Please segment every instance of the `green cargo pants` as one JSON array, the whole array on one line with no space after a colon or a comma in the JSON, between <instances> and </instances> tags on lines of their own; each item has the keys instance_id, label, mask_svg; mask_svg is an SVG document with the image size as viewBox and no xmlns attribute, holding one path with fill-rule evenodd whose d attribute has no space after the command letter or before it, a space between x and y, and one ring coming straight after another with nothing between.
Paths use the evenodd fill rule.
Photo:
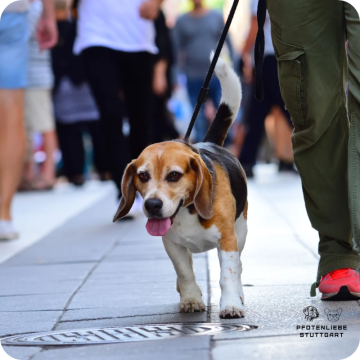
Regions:
<instances>
[{"instance_id":1,"label":"green cargo pants","mask_svg":"<svg viewBox=\"0 0 360 360\"><path fill-rule=\"evenodd\" d=\"M267 7L271 19L272 37L278 64L281 93L294 123L293 144L294 160L301 176L306 209L312 225L319 233L320 240L318 250L320 257L316 285L318 286L320 277L334 270L347 267L355 269L359 268L359 256L353 245L353 233L356 244L360 244L360 25L359 18L354 8L347 3L337 0L267 0ZM349 96L347 105L345 89L347 80L349 84ZM348 63L345 45L348 39ZM311 291L314 296L315 283ZM351 126L347 115L347 106Z\"/></svg>"}]
</instances>

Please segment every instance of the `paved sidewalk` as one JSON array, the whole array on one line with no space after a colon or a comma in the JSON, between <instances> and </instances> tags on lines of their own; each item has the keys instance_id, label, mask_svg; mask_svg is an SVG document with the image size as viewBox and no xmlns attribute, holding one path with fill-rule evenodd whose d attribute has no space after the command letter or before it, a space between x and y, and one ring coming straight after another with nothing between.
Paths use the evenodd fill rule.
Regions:
<instances>
[{"instance_id":1,"label":"paved sidewalk","mask_svg":"<svg viewBox=\"0 0 360 360\"><path fill-rule=\"evenodd\" d=\"M185 322L215 322L256 325L258 329L247 332L224 333L211 336L186 337L155 341L59 348L17 347L4 347L7 353L18 359L38 360L45 359L93 360L98 359L248 359L342 359L352 355L360 342L360 307L358 302L322 302L319 295L315 298L309 297L310 285L314 280L317 266L317 235L311 228L304 209L299 178L294 175L278 175L271 166L259 167L257 179L249 182L249 233L243 254L243 279L246 309L245 319L223 320L218 319L219 269L216 251L194 256L194 266L198 283L207 302L207 312L181 315L178 311L179 296L175 289L176 275L160 239L149 236L146 231L144 218L112 224L111 220L116 208L113 193L107 189L96 203L85 205L86 209L71 217L40 240L0 265L0 336L63 329L79 329L139 324ZM296 325L335 325L348 325L341 338L301 337ZM340 319L336 324L328 321L324 312L325 308L343 310ZM312 322L305 321L303 309L311 305L318 309L320 316ZM56 205L49 201L49 211Z\"/></svg>"}]
</instances>

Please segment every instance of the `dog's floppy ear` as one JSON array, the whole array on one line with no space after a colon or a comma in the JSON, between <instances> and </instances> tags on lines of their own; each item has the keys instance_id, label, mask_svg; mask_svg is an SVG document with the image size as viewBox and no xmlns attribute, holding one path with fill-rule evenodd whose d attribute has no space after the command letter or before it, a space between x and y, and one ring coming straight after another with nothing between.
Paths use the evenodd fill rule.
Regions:
<instances>
[{"instance_id":1,"label":"dog's floppy ear","mask_svg":"<svg viewBox=\"0 0 360 360\"><path fill-rule=\"evenodd\" d=\"M213 179L208 169L203 161L200 156L196 155L191 160L191 167L195 172L197 176L195 191L194 196L194 205L196 210L201 217L205 219L211 219L213 216Z\"/></svg>"},{"instance_id":2,"label":"dog's floppy ear","mask_svg":"<svg viewBox=\"0 0 360 360\"><path fill-rule=\"evenodd\" d=\"M113 223L118 220L127 215L131 208L134 202L136 194L136 190L133 178L135 174L136 170L136 160L133 160L126 168L123 175L121 187L122 189L122 197L117 211L113 219Z\"/></svg>"},{"instance_id":3,"label":"dog's floppy ear","mask_svg":"<svg viewBox=\"0 0 360 360\"><path fill-rule=\"evenodd\" d=\"M342 309L340 308L338 309L337 310L339 316L340 316L342 312Z\"/></svg>"},{"instance_id":4,"label":"dog's floppy ear","mask_svg":"<svg viewBox=\"0 0 360 360\"><path fill-rule=\"evenodd\" d=\"M325 308L324 311L326 315L328 315L330 311L329 309Z\"/></svg>"}]
</instances>

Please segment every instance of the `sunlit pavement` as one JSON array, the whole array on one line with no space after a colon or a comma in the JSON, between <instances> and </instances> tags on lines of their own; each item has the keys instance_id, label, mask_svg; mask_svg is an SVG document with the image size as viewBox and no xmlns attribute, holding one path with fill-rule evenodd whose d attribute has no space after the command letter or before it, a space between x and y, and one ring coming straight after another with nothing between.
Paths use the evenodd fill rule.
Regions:
<instances>
[{"instance_id":1,"label":"sunlit pavement","mask_svg":"<svg viewBox=\"0 0 360 360\"><path fill-rule=\"evenodd\" d=\"M97 181L90 181L85 184L83 188L78 188L67 183L58 184L53 191L31 192L17 194L13 203L14 223L20 234L20 238L15 241L0 241L0 263L1 263L27 247L38 241L57 227L63 225L64 223L113 191L113 186L110 182L104 183Z\"/></svg>"},{"instance_id":2,"label":"sunlit pavement","mask_svg":"<svg viewBox=\"0 0 360 360\"><path fill-rule=\"evenodd\" d=\"M246 332L232 332L209 336L185 337L165 340L75 347L48 348L34 347L4 347L9 354L18 359L215 359L342 359L351 355L358 346L360 335L360 308L358 302L321 302L319 293L315 299L310 297L310 285L315 279L317 267L317 233L311 228L304 207L299 176L291 174L278 174L275 167L269 165L256 167L254 180L249 181L249 232L242 258L246 312L245 319L223 320L218 319L219 287L219 266L216 252L195 255L194 266L198 283L207 302L207 312L181 315L178 311L178 294L175 288L176 278L172 265L165 252L160 238L150 237L146 232L144 218L112 224L111 220L116 208L115 193L111 184L91 183L83 189L64 187L47 194L19 194L15 204L15 220L23 236L12 243L0 243L0 259L5 260L0 266L0 336L53 330L80 329L139 324L189 322L215 322L256 325L257 329ZM298 330L302 325L313 326L347 325L347 330ZM308 305L317 308L320 316L311 322L306 320L303 311ZM326 318L325 309L343 309L339 321L331 322ZM343 333L337 337L315 337L314 333ZM301 337L299 333L312 333L314 337L307 336Z\"/></svg>"}]
</instances>

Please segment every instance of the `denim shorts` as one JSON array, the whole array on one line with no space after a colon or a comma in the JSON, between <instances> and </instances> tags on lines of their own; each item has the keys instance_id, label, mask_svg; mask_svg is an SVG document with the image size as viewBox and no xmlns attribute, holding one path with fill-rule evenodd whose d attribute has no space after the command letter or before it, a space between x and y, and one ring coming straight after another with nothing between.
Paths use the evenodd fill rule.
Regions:
<instances>
[{"instance_id":1,"label":"denim shorts","mask_svg":"<svg viewBox=\"0 0 360 360\"><path fill-rule=\"evenodd\" d=\"M8 13L3 13L0 22L0 89L17 89L26 87L27 83L28 51L29 43L28 12L10 12Z\"/></svg>"}]
</instances>

